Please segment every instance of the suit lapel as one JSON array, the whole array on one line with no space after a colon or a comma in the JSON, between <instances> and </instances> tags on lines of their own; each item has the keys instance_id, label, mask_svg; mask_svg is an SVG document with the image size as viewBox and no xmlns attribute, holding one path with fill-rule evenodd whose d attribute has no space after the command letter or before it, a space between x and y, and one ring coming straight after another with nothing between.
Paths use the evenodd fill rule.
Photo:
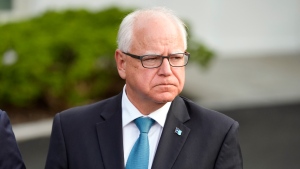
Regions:
<instances>
[{"instance_id":1,"label":"suit lapel","mask_svg":"<svg viewBox=\"0 0 300 169\"><path fill-rule=\"evenodd\" d=\"M172 168L172 167L188 136L190 131L190 129L184 125L184 122L188 121L190 118L187 110L183 100L179 97L176 97L172 103L172 104L168 113L168 115L166 121L157 150L155 156L152 166L152 169L168 169ZM180 129L182 131L181 135L178 135L175 131L176 127Z\"/></svg>"},{"instance_id":2,"label":"suit lapel","mask_svg":"<svg viewBox=\"0 0 300 169\"><path fill-rule=\"evenodd\" d=\"M98 142L99 140L100 149L103 161L105 168L110 169L110 168L119 169L124 169L124 162L123 147L122 124L122 115L121 102L122 94L119 94L117 97L109 101L108 102L108 103L103 109L101 116L103 120L97 124Z\"/></svg>"}]
</instances>

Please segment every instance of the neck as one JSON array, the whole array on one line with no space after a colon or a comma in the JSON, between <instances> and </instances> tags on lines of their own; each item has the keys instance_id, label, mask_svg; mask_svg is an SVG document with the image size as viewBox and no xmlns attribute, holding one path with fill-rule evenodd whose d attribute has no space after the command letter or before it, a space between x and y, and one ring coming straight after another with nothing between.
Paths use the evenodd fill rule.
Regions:
<instances>
[{"instance_id":1,"label":"neck","mask_svg":"<svg viewBox=\"0 0 300 169\"><path fill-rule=\"evenodd\" d=\"M162 107L167 103L155 103L154 101L148 100L136 99L132 98L131 96L127 94L127 97L129 100L139 111L141 113L144 115L148 115Z\"/></svg>"},{"instance_id":2,"label":"neck","mask_svg":"<svg viewBox=\"0 0 300 169\"><path fill-rule=\"evenodd\" d=\"M167 103L161 103L149 102L151 103L147 102L149 103L144 102L140 101L142 102L135 102L133 99L132 101L129 97L130 102L144 115L148 115L162 107Z\"/></svg>"}]
</instances>

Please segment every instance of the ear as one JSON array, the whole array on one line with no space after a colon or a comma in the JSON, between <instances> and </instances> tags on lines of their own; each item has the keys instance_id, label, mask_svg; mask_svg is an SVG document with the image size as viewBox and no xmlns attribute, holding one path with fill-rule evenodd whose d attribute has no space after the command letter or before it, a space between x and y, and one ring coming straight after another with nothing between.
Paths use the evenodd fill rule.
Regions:
<instances>
[{"instance_id":1,"label":"ear","mask_svg":"<svg viewBox=\"0 0 300 169\"><path fill-rule=\"evenodd\" d=\"M115 59L117 67L117 68L119 75L122 79L126 79L126 58L125 53L124 55L120 49L117 49L115 52Z\"/></svg>"}]
</instances>

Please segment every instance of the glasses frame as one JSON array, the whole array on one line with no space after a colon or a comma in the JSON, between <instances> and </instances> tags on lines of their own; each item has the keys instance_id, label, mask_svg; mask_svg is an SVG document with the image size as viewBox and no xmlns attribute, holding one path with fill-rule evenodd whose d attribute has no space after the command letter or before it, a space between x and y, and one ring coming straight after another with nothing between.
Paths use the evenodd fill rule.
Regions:
<instances>
[{"instance_id":1,"label":"glasses frame","mask_svg":"<svg viewBox=\"0 0 300 169\"><path fill-rule=\"evenodd\" d=\"M163 59L167 59L169 63L170 66L175 67L183 67L187 65L190 57L190 53L186 52L182 53L177 53L171 54L167 56L153 54L141 55L142 56L132 54L127 52L123 52L122 50L122 53L136 59L140 60L143 67L146 68L150 69L155 68L157 68L161 66L163 62ZM184 65L180 66L173 66L170 62L169 57L170 59L170 55L174 55L177 54L183 54L187 56L188 56L187 62ZM160 56L162 59L160 65L159 65L155 67L148 67L144 66L142 59L147 56Z\"/></svg>"}]
</instances>

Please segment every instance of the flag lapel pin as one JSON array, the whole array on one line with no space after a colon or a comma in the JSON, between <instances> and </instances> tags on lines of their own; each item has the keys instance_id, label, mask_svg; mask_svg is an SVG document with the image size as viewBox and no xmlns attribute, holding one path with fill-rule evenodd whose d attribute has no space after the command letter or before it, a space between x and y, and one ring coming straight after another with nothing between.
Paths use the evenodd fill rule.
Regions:
<instances>
[{"instance_id":1,"label":"flag lapel pin","mask_svg":"<svg viewBox=\"0 0 300 169\"><path fill-rule=\"evenodd\" d=\"M175 133L180 136L182 135L182 130L180 130L177 126L175 129Z\"/></svg>"}]
</instances>

